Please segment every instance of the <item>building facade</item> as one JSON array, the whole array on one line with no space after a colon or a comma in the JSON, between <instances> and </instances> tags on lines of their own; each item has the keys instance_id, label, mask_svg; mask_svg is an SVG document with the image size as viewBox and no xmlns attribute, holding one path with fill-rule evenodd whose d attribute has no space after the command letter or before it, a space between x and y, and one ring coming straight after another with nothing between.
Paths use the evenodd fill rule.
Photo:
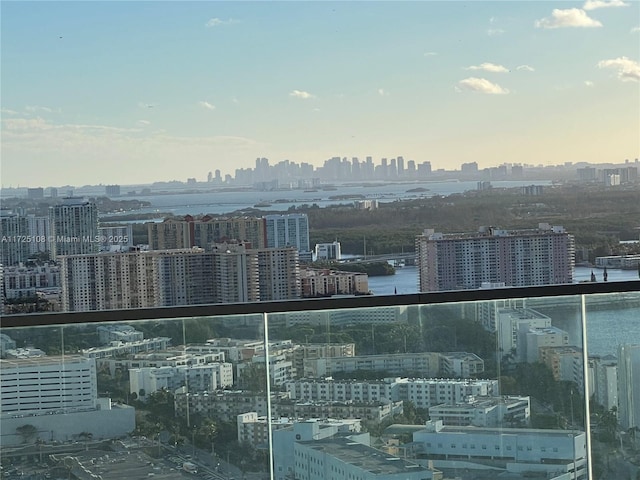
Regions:
<instances>
[{"instance_id":1,"label":"building facade","mask_svg":"<svg viewBox=\"0 0 640 480\"><path fill-rule=\"evenodd\" d=\"M532 230L509 231L482 227L477 234L442 234L429 229L416 238L416 249L419 273L419 288L423 292L482 288L483 283L500 284L507 286L526 286L567 284L573 282L574 268L574 238L563 227L540 224L538 229Z\"/></svg>"},{"instance_id":2,"label":"building facade","mask_svg":"<svg viewBox=\"0 0 640 480\"><path fill-rule=\"evenodd\" d=\"M96 204L79 197L65 197L62 203L49 207L49 218L51 233L51 254L53 259L63 255L89 254L98 252L100 248L100 240L98 226L98 213Z\"/></svg>"},{"instance_id":3,"label":"building facade","mask_svg":"<svg viewBox=\"0 0 640 480\"><path fill-rule=\"evenodd\" d=\"M488 428L443 426L441 422L428 422L425 429L413 434L413 441L419 445L419 456L432 459L436 468L444 468L457 462L464 462L468 469L486 470L488 461L493 466L497 479L500 472L509 472L515 474L536 473L544 478L566 478L572 480L586 480L588 475L586 437L585 432L573 430L553 430L510 428Z\"/></svg>"},{"instance_id":4,"label":"building facade","mask_svg":"<svg viewBox=\"0 0 640 480\"><path fill-rule=\"evenodd\" d=\"M182 218L169 218L160 223L152 222L147 223L148 239L149 248L155 250L190 248L195 246L207 249L213 244L235 241L240 242L248 242L252 248L263 248L267 247L265 222L263 218L246 216L238 217L215 217L207 215L199 218L187 215Z\"/></svg>"},{"instance_id":5,"label":"building facade","mask_svg":"<svg viewBox=\"0 0 640 480\"><path fill-rule=\"evenodd\" d=\"M310 252L308 215L304 214L285 214L283 215L268 215L264 216L266 231L266 246L272 248L293 246L300 252Z\"/></svg>"},{"instance_id":6,"label":"building facade","mask_svg":"<svg viewBox=\"0 0 640 480\"><path fill-rule=\"evenodd\" d=\"M365 273L340 271L327 269L318 269L306 268L301 270L302 293L303 297L325 297L335 295L363 295L369 293L368 280L368 275Z\"/></svg>"},{"instance_id":7,"label":"building facade","mask_svg":"<svg viewBox=\"0 0 640 480\"><path fill-rule=\"evenodd\" d=\"M620 345L618 349L618 386L619 392L618 403L619 421L621 426L625 429L640 427L640 345Z\"/></svg>"},{"instance_id":8,"label":"building facade","mask_svg":"<svg viewBox=\"0 0 640 480\"><path fill-rule=\"evenodd\" d=\"M7 266L15 265L26 261L30 253L30 242L26 241L30 239L27 218L5 210L0 210L0 237L2 241L0 243L0 264Z\"/></svg>"}]
</instances>

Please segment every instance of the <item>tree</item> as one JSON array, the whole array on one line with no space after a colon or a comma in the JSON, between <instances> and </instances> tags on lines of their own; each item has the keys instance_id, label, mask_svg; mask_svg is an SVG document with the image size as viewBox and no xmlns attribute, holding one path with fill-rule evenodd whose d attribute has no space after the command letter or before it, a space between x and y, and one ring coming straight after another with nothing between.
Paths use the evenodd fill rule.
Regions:
<instances>
[{"instance_id":1,"label":"tree","mask_svg":"<svg viewBox=\"0 0 640 480\"><path fill-rule=\"evenodd\" d=\"M614 442L618 428L617 407L613 406L610 410L603 412L599 417L598 421L601 428L603 432L603 441Z\"/></svg>"},{"instance_id":2,"label":"tree","mask_svg":"<svg viewBox=\"0 0 640 480\"><path fill-rule=\"evenodd\" d=\"M250 363L241 370L239 381L241 388L249 390L253 392L262 392L266 390L266 366L262 363Z\"/></svg>"},{"instance_id":3,"label":"tree","mask_svg":"<svg viewBox=\"0 0 640 480\"><path fill-rule=\"evenodd\" d=\"M38 434L38 431L36 427L30 424L26 424L16 428L17 434L21 436L23 440L23 443L31 443Z\"/></svg>"}]
</instances>

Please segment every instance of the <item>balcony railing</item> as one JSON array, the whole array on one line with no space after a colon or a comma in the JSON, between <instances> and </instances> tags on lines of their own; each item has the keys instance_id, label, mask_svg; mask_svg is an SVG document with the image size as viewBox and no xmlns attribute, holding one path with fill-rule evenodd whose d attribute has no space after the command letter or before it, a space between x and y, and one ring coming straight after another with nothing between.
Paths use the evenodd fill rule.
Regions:
<instances>
[{"instance_id":1,"label":"balcony railing","mask_svg":"<svg viewBox=\"0 0 640 480\"><path fill-rule=\"evenodd\" d=\"M520 288L244 304L225 304L153 309L19 315L2 317L1 406L0 429L2 476L22 474L44 479L47 473L63 478L108 478L117 475L128 478L175 478L178 471L215 479L408 478L495 478L508 472L510 478L571 479L636 478L640 456L640 281Z\"/></svg>"}]
</instances>

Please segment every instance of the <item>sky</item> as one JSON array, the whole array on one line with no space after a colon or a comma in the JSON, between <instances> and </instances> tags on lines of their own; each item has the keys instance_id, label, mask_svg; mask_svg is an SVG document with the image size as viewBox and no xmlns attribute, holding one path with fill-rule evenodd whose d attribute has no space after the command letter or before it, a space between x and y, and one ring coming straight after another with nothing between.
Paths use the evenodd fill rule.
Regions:
<instances>
[{"instance_id":1,"label":"sky","mask_svg":"<svg viewBox=\"0 0 640 480\"><path fill-rule=\"evenodd\" d=\"M373 157L376 165L382 157L431 162L433 168L458 169L462 163L476 161L482 168L507 163L556 165L568 162L619 163L640 157L640 2L623 0L549 1L316 1L262 2L110 1L1 1L1 186L8 187L146 183L193 178L203 182L211 170L233 175L236 169L254 167L256 157L268 157L272 165L283 160L320 166L328 157Z\"/></svg>"}]
</instances>

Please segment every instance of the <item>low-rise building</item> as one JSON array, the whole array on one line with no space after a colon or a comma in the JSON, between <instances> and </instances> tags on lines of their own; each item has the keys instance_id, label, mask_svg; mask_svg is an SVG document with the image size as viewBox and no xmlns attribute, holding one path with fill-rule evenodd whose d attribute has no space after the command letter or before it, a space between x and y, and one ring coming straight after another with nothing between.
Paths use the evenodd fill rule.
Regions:
<instances>
[{"instance_id":1,"label":"low-rise building","mask_svg":"<svg viewBox=\"0 0 640 480\"><path fill-rule=\"evenodd\" d=\"M507 427L524 427L530 424L530 397L505 396L495 397L476 397L470 396L463 402L450 405L437 405L429 408L429 416L431 421L442 421L445 426Z\"/></svg>"},{"instance_id":2,"label":"low-rise building","mask_svg":"<svg viewBox=\"0 0 640 480\"><path fill-rule=\"evenodd\" d=\"M582 349L574 346L564 346L560 347L543 347L539 349L540 355L540 361L548 366L551 370L556 381L570 381L576 383L581 390L584 385L584 379L583 356Z\"/></svg>"},{"instance_id":3,"label":"low-rise building","mask_svg":"<svg viewBox=\"0 0 640 480\"><path fill-rule=\"evenodd\" d=\"M286 382L285 387L291 399L296 400L313 402L318 401L346 401L361 402L400 401L409 400L418 408L428 408L435 405L446 404L453 404L463 402L469 396L498 396L498 380L429 379L411 379L398 377L375 381L335 380L328 378L323 380L317 379L305 379Z\"/></svg>"},{"instance_id":4,"label":"low-rise building","mask_svg":"<svg viewBox=\"0 0 640 480\"><path fill-rule=\"evenodd\" d=\"M237 390L227 390L212 392L186 393L186 389L178 389L174 395L174 404L176 416L181 417L197 414L214 418L221 421L236 421L237 415L255 411L259 416L267 416L267 398L264 393L259 393ZM275 403L281 398L289 398L285 392L272 393L271 402Z\"/></svg>"},{"instance_id":5,"label":"low-rise building","mask_svg":"<svg viewBox=\"0 0 640 480\"><path fill-rule=\"evenodd\" d=\"M330 418L343 419L354 418L378 422L403 413L403 401L389 402L378 402L364 403L348 401L340 402L295 402L290 400L282 399L272 404L272 411L274 416L305 419L316 418Z\"/></svg>"},{"instance_id":6,"label":"low-rise building","mask_svg":"<svg viewBox=\"0 0 640 480\"><path fill-rule=\"evenodd\" d=\"M417 377L428 377L437 375L439 370L439 353L424 353L391 354L371 355L363 355L344 357L309 359L304 361L304 377L320 377L366 370L382 372L386 375L413 375Z\"/></svg>"},{"instance_id":7,"label":"low-rise building","mask_svg":"<svg viewBox=\"0 0 640 480\"><path fill-rule=\"evenodd\" d=\"M551 326L547 327L531 327L526 323L519 326L518 335L518 360L521 362L531 363L540 361L540 348L547 347L560 347L569 345L569 333L559 328Z\"/></svg>"},{"instance_id":8,"label":"low-rise building","mask_svg":"<svg viewBox=\"0 0 640 480\"><path fill-rule=\"evenodd\" d=\"M102 325L97 327L98 338L101 345L110 345L112 341L125 343L130 342L138 342L144 340L144 333L136 330L132 326L128 325L113 324L111 325Z\"/></svg>"},{"instance_id":9,"label":"low-rise building","mask_svg":"<svg viewBox=\"0 0 640 480\"><path fill-rule=\"evenodd\" d=\"M165 389L169 391L174 391L182 386L189 392L210 392L219 389L233 386L233 366L228 363L209 363L211 364L135 368L129 370L129 391L136 394L141 400L145 400L148 396L154 392Z\"/></svg>"},{"instance_id":10,"label":"low-rise building","mask_svg":"<svg viewBox=\"0 0 640 480\"><path fill-rule=\"evenodd\" d=\"M554 430L507 428L486 428L455 426L443 426L442 422L428 422L425 429L413 434L413 439L419 458L430 459L436 468L444 469L450 467L495 471L496 479L500 473L508 472L517 474L527 472L546 473L549 478L565 478L573 480L585 480L587 476L587 449L585 432L574 430Z\"/></svg>"},{"instance_id":11,"label":"low-rise building","mask_svg":"<svg viewBox=\"0 0 640 480\"><path fill-rule=\"evenodd\" d=\"M61 284L60 279L60 270L58 266L49 263L39 266L29 266L21 265L7 266L3 267L3 294L6 299L17 299L22 298L35 297L38 291L54 289L60 288Z\"/></svg>"},{"instance_id":12,"label":"low-rise building","mask_svg":"<svg viewBox=\"0 0 640 480\"><path fill-rule=\"evenodd\" d=\"M275 480L284 480L292 478L309 480L316 479L339 480L343 479L382 480L429 480L443 478L432 469L390 455L370 447L370 438L368 433L359 433L356 428L358 424L348 420L344 421L329 420L325 421L315 419L302 422L294 422L292 426L276 430L273 434L273 453Z\"/></svg>"},{"instance_id":13,"label":"low-rise building","mask_svg":"<svg viewBox=\"0 0 640 480\"><path fill-rule=\"evenodd\" d=\"M366 273L341 271L326 269L321 269L305 268L300 270L302 286L302 297L326 297L334 295L363 295L369 293L368 280L368 276Z\"/></svg>"}]
</instances>

